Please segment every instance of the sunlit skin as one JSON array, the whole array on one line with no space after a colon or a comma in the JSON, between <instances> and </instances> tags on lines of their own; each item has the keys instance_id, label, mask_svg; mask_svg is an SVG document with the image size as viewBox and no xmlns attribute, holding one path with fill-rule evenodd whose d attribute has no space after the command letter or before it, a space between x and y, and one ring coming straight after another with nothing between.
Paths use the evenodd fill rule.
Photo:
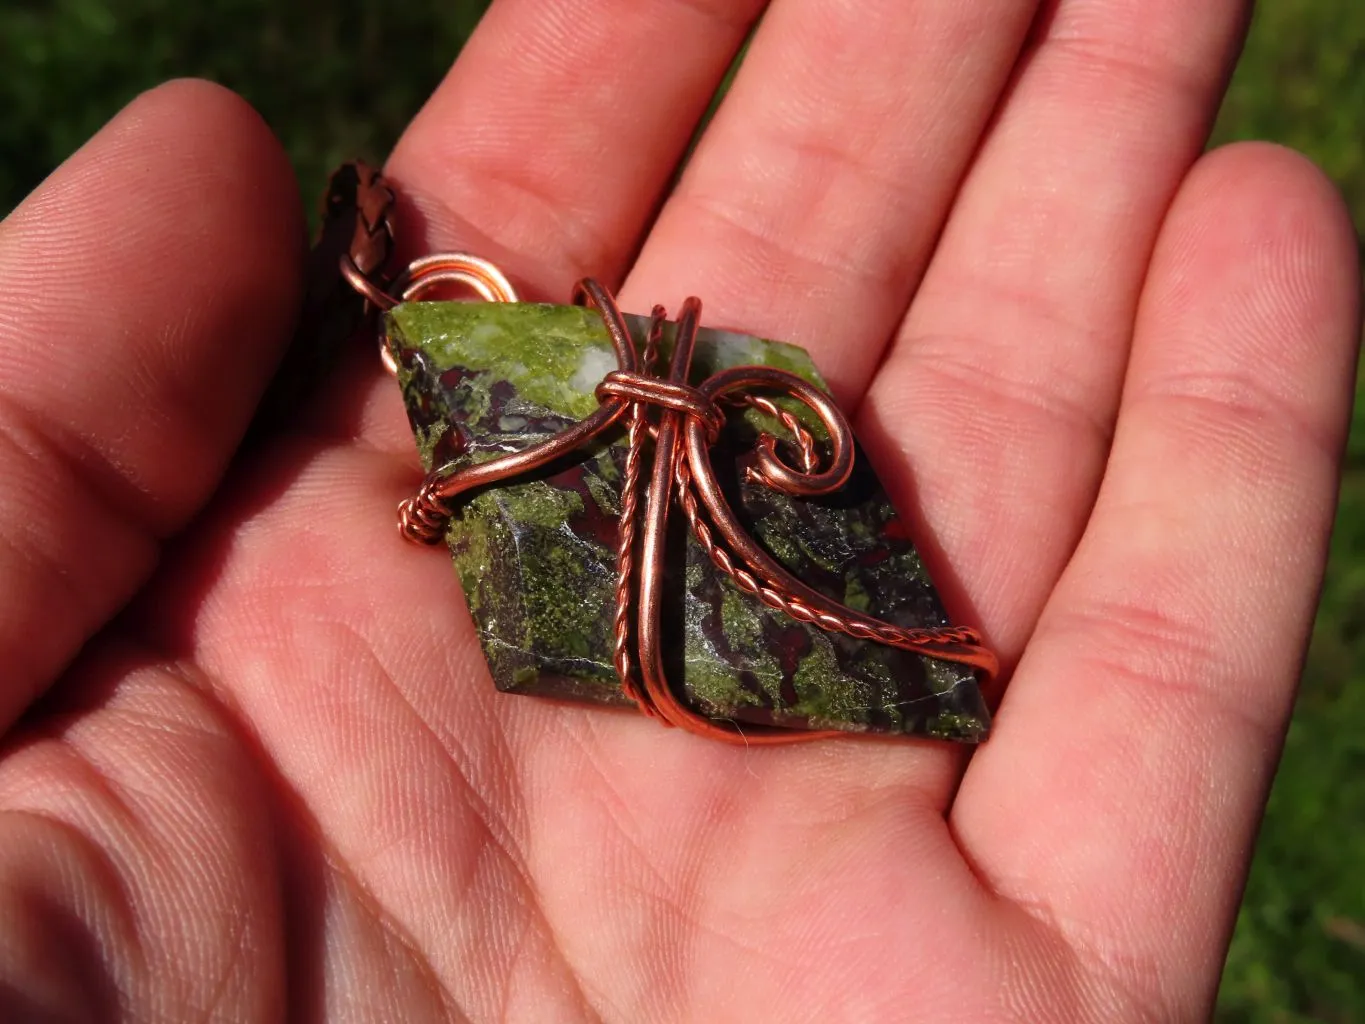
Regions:
<instances>
[{"instance_id":1,"label":"sunlit skin","mask_svg":"<svg viewBox=\"0 0 1365 1024\"><path fill-rule=\"evenodd\" d=\"M406 253L469 249L502 265L526 297L564 302L578 277L600 277L632 312L702 296L706 322L808 347L919 540L955 618L983 628L1008 681L992 738L968 759L948 744L881 740L753 748L717 743L633 714L563 706L494 692L447 558L397 538L393 511L422 478L397 391L368 344L353 353L290 430L234 459L234 451L291 330L300 295L303 216L280 144L244 103L215 85L176 82L135 100L0 226L0 870L0 1016L7 1020L371 1020L1190 1021L1208 1014L1308 635L1330 527L1359 335L1357 246L1339 198L1304 158L1261 144L1202 152L1247 13L1234 0L976 0L777 0L728 96L672 195L660 203L695 124L760 6L727 0L499 0L385 168L409 200L398 224Z\"/></svg>"}]
</instances>

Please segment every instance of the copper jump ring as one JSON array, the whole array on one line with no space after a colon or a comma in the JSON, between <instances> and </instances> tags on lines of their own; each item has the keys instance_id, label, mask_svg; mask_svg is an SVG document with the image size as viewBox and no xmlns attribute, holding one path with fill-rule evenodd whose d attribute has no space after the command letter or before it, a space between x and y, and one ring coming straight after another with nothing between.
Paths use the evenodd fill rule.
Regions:
<instances>
[{"instance_id":1,"label":"copper jump ring","mask_svg":"<svg viewBox=\"0 0 1365 1024\"><path fill-rule=\"evenodd\" d=\"M520 302L517 292L500 268L488 260L467 253L440 253L414 260L387 289L382 288L360 270L351 254L347 253L340 258L340 270L347 282L372 305L381 311L387 311L402 302L418 301L438 288L456 286L468 287L486 302ZM382 336L379 347L381 361L390 374L397 375L398 367Z\"/></svg>"}]
</instances>

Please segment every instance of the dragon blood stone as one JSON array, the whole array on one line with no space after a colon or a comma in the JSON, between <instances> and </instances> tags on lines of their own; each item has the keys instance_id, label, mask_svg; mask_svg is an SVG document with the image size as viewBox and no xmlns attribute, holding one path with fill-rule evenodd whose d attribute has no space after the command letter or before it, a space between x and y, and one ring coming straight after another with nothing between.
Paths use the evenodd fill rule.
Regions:
<instances>
[{"instance_id":1,"label":"dragon blood stone","mask_svg":"<svg viewBox=\"0 0 1365 1024\"><path fill-rule=\"evenodd\" d=\"M710 718L782 727L923 735L970 742L984 738L990 721L972 669L965 666L821 630L763 606L712 565L675 508L670 518L663 625L667 678L682 702ZM631 705L620 688L612 661L620 487L627 448L623 427L558 463L460 498L446 538L495 683L503 691L612 705ZM594 411L594 388L617 363L600 315L579 306L414 301L387 313L386 331L423 465L455 468L534 445ZM736 516L773 557L798 579L851 608L907 628L949 624L908 533L860 451L848 486L834 495L802 500L744 480L759 430L785 437L781 424L753 408L735 412L710 457ZM749 364L775 365L824 387L808 355L797 347L703 328L698 334L691 378L694 384L720 368ZM822 437L818 421L798 401L777 400ZM641 352L647 319L627 316ZM665 331L664 358L671 346L671 324Z\"/></svg>"}]
</instances>

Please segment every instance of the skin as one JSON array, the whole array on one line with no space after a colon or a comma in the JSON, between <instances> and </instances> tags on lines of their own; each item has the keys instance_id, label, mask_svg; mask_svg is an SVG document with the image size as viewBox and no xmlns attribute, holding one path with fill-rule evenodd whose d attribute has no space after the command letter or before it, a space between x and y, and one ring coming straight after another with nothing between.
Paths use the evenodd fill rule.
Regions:
<instances>
[{"instance_id":1,"label":"skin","mask_svg":"<svg viewBox=\"0 0 1365 1024\"><path fill-rule=\"evenodd\" d=\"M587 272L619 287L627 310L703 295L705 322L805 344L830 380L923 547L955 618L983 627L1011 673L992 739L971 757L935 743L833 741L783 749L731 749L635 717L494 694L447 559L395 539L392 510L420 478L397 391L365 345L291 431L233 460L235 447L288 336L300 293L301 218L280 146L242 101L206 83L176 82L137 99L0 226L0 887L0 1015L9 1020L1191 1020L1207 1016L1290 707L1325 558L1359 336L1357 247L1342 203L1304 158L1261 144L1201 153L1247 14L1234 0L978 0L777 0L736 83L674 193L661 200L695 122L759 5L706 0L501 0L396 149L387 169L410 198L399 227L410 252L463 247L498 261L531 297L558 300Z\"/></svg>"}]
</instances>

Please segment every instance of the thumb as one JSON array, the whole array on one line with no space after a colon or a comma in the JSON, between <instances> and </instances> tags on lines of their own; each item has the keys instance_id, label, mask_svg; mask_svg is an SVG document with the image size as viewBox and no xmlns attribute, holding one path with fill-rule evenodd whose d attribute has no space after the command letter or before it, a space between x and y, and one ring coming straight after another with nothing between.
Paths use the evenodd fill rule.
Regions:
<instances>
[{"instance_id":1,"label":"thumb","mask_svg":"<svg viewBox=\"0 0 1365 1024\"><path fill-rule=\"evenodd\" d=\"M137 99L59 169L0 226L0 582L0 730L6 729L101 625L134 593L156 562L159 542L190 519L216 486L289 335L297 300L302 231L293 179L282 150L260 118L234 94L205 82L171 82Z\"/></svg>"}]
</instances>

